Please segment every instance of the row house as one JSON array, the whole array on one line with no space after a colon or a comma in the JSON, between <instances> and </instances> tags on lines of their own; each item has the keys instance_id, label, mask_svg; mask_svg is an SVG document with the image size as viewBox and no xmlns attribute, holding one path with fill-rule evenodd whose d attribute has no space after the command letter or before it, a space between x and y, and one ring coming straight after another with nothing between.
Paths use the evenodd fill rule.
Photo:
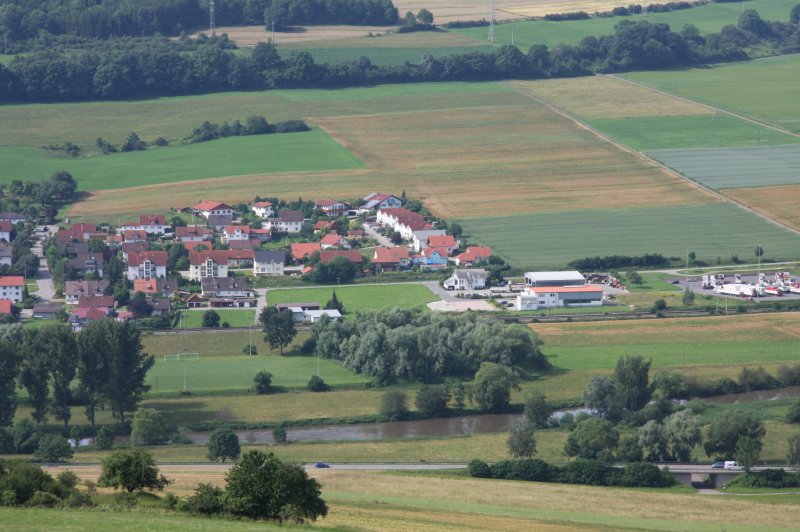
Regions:
<instances>
[{"instance_id":1,"label":"row house","mask_svg":"<svg viewBox=\"0 0 800 532\"><path fill-rule=\"evenodd\" d=\"M399 232L403 239L411 240L415 231L433 230L432 224L428 223L422 215L403 208L397 208L395 209L382 209L378 211L376 219L379 224L390 227L395 231Z\"/></svg>"},{"instance_id":2,"label":"row house","mask_svg":"<svg viewBox=\"0 0 800 532\"><path fill-rule=\"evenodd\" d=\"M110 290L110 282L107 280L89 280L65 281L65 303L72 305L76 305L80 297L87 296L100 296L107 295Z\"/></svg>"},{"instance_id":3,"label":"row house","mask_svg":"<svg viewBox=\"0 0 800 532\"><path fill-rule=\"evenodd\" d=\"M253 271L254 275L259 276L272 275L270 276L284 275L285 253L282 251L268 251L254 250L253 267Z\"/></svg>"},{"instance_id":4,"label":"row house","mask_svg":"<svg viewBox=\"0 0 800 532\"><path fill-rule=\"evenodd\" d=\"M127 278L132 281L139 279L149 279L163 277L167 277L167 269L168 253L165 251L145 251L129 253L128 262Z\"/></svg>"},{"instance_id":5,"label":"row house","mask_svg":"<svg viewBox=\"0 0 800 532\"><path fill-rule=\"evenodd\" d=\"M189 258L190 268L189 275L189 279L193 281L199 281L204 278L227 277L228 273L228 250L204 250L202 251L189 251Z\"/></svg>"}]
</instances>

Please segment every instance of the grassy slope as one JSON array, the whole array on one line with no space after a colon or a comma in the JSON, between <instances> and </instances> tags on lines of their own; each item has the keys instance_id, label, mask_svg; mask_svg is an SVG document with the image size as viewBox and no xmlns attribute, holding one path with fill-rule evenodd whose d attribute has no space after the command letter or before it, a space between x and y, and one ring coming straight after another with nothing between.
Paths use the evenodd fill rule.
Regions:
<instances>
[{"instance_id":1,"label":"grassy slope","mask_svg":"<svg viewBox=\"0 0 800 532\"><path fill-rule=\"evenodd\" d=\"M717 65L710 68L704 67L669 71L628 73L623 77L733 112L761 120L800 134L800 109L797 105L797 93L786 88L800 85L800 55L795 54L749 61Z\"/></svg>"},{"instance_id":2,"label":"grassy slope","mask_svg":"<svg viewBox=\"0 0 800 532\"><path fill-rule=\"evenodd\" d=\"M93 157L70 158L53 156L45 151L31 146L0 146L0 158L4 163L0 168L0 182L6 183L24 176L28 181L47 177L55 171L64 169L75 175L82 190L98 190L237 175L358 168L363 165L356 157L322 131L312 131L299 133L253 136L223 139L197 144Z\"/></svg>"},{"instance_id":3,"label":"grassy slope","mask_svg":"<svg viewBox=\"0 0 800 532\"><path fill-rule=\"evenodd\" d=\"M669 256L683 256L688 248L694 250L700 258L729 257L732 253L743 257L752 254L752 242L770 242L763 246L771 258L796 258L796 237L728 203L692 207L660 207L611 211L587 211L540 215L536 214L460 221L466 233L479 243L492 246L495 251L512 263L526 267L553 267L563 265L574 259L599 255L637 255L656 252ZM713 239L707 237L712 234L718 237Z\"/></svg>"},{"instance_id":4,"label":"grassy slope","mask_svg":"<svg viewBox=\"0 0 800 532\"><path fill-rule=\"evenodd\" d=\"M666 13L650 13L646 18L641 16L600 18L584 20L553 22L543 20L514 22L514 43L526 52L532 44L545 44L551 47L561 43L576 45L585 37L613 34L614 26L622 20L645 20L652 23L667 23L675 31L679 31L686 24L692 24L698 27L702 33L718 32L724 24L736 24L744 5L748 8L757 10L763 19L788 22L790 9L796 4L796 0L749 0L745 5L740 2L732 3L712 3L691 9ZM496 31L498 44L511 44L512 26L507 23L498 25ZM487 27L453 30L457 33L477 39L486 39Z\"/></svg>"},{"instance_id":5,"label":"grassy slope","mask_svg":"<svg viewBox=\"0 0 800 532\"><path fill-rule=\"evenodd\" d=\"M305 288L272 290L268 292L268 304L272 306L283 303L296 302L317 302L323 305L330 299L335 289L337 297L344 306L346 313L354 313L359 311L374 310L389 306L411 307L439 300L426 286L410 284L406 285L368 286L347 286L324 288Z\"/></svg>"}]
</instances>

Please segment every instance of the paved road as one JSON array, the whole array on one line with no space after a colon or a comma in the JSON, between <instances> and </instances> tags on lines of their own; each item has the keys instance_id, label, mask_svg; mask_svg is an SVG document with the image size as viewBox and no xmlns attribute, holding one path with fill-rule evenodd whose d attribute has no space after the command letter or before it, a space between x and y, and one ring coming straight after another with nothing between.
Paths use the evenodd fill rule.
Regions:
<instances>
[{"instance_id":1,"label":"paved road","mask_svg":"<svg viewBox=\"0 0 800 532\"><path fill-rule=\"evenodd\" d=\"M267 295L268 289L255 289L254 291L256 295L256 312L254 320L255 325L259 323L259 317L263 309L263 308L267 306Z\"/></svg>"},{"instance_id":2,"label":"paved road","mask_svg":"<svg viewBox=\"0 0 800 532\"><path fill-rule=\"evenodd\" d=\"M392 243L390 239L378 233L368 224L364 223L362 226L367 236L376 240L381 246L388 247L395 247L395 244Z\"/></svg>"},{"instance_id":3,"label":"paved road","mask_svg":"<svg viewBox=\"0 0 800 532\"><path fill-rule=\"evenodd\" d=\"M429 470L452 469L467 469L467 463L350 463L329 463L330 469L345 470L373 470L377 471L392 470ZM206 470L228 470L235 464L231 463L180 463L158 462L162 470L183 471L188 471L201 469ZM83 466L97 466L97 463L74 463L72 464L48 464L44 467L51 469L63 468L68 469ZM315 463L307 463L303 466L309 470L316 469Z\"/></svg>"},{"instance_id":4,"label":"paved road","mask_svg":"<svg viewBox=\"0 0 800 532\"><path fill-rule=\"evenodd\" d=\"M427 281L421 283L433 292L437 296L442 300L446 302L459 302L465 300L458 298L456 298L453 293L445 289L440 285L438 281Z\"/></svg>"},{"instance_id":5,"label":"paved road","mask_svg":"<svg viewBox=\"0 0 800 532\"><path fill-rule=\"evenodd\" d=\"M55 289L47 263L43 253L42 240L37 240L32 248L32 252L40 259L40 267L37 273L36 278L38 289L36 295L46 301L53 300L55 293ZM52 237L59 228L55 225L49 225L47 235Z\"/></svg>"}]
</instances>

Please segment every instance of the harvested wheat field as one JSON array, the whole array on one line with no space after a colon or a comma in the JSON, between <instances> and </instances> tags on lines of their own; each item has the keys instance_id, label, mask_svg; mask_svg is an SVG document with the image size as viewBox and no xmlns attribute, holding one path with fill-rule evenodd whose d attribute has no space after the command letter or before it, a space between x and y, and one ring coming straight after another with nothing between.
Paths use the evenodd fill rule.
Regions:
<instances>
[{"instance_id":1,"label":"harvested wheat field","mask_svg":"<svg viewBox=\"0 0 800 532\"><path fill-rule=\"evenodd\" d=\"M433 13L435 23L440 25L451 21L467 21L489 19L490 3L484 0L399 0L394 3L398 10L401 17L408 11L416 13L421 9L427 9ZM523 18L515 12L523 5L537 2L537 0L496 0L496 20L502 20ZM544 0L552 5L553 0Z\"/></svg>"},{"instance_id":2,"label":"harvested wheat field","mask_svg":"<svg viewBox=\"0 0 800 532\"><path fill-rule=\"evenodd\" d=\"M531 81L511 81L510 85L580 117L590 119L714 114L712 110L703 105L691 102L609 76L591 76L587 77Z\"/></svg>"},{"instance_id":3,"label":"harvested wheat field","mask_svg":"<svg viewBox=\"0 0 800 532\"><path fill-rule=\"evenodd\" d=\"M796 229L800 231L800 211L797 207L800 203L800 185L796 184L786 185L746 188L724 189L719 191L724 195L769 217Z\"/></svg>"},{"instance_id":4,"label":"harvested wheat field","mask_svg":"<svg viewBox=\"0 0 800 532\"><path fill-rule=\"evenodd\" d=\"M560 13L568 13L582 11L589 13L610 11L616 7L622 6L626 7L630 5L629 1L621 0L532 0L520 5L509 8L506 11L525 17L542 17L549 14Z\"/></svg>"}]
</instances>

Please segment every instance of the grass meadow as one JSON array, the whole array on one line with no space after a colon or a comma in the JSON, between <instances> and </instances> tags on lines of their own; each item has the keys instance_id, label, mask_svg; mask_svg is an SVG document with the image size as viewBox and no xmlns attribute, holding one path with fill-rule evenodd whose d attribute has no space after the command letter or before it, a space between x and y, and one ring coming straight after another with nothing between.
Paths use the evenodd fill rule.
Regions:
<instances>
[{"instance_id":1,"label":"grass meadow","mask_svg":"<svg viewBox=\"0 0 800 532\"><path fill-rule=\"evenodd\" d=\"M624 20L643 20L653 23L668 23L673 31L679 31L686 24L694 24L703 33L719 32L724 25L731 24L735 25L745 4L736 3L711 3L690 9L663 13L648 13L646 17L641 16L597 18L569 21L554 21L538 20L513 22L514 44L526 52L533 44L544 44L550 47L560 44L578 45L582 38L589 36L613 35L615 25ZM745 8L757 10L763 19L788 22L790 10L796 4L795 0L748 0ZM503 23L496 26L497 45L511 44L512 36L512 23ZM488 28L483 27L452 30L453 32L476 39L486 40ZM436 9L430 6L431 11L436 15ZM524 13L524 7L519 12ZM559 8L559 12L566 11Z\"/></svg>"},{"instance_id":2,"label":"grass meadow","mask_svg":"<svg viewBox=\"0 0 800 532\"><path fill-rule=\"evenodd\" d=\"M330 300L334 291L345 309L345 314L354 314L360 311L377 310L386 307L411 307L425 304L439 299L432 291L423 285L411 284L395 285L345 286L319 288L305 288L273 289L268 291L267 298L268 305L273 306L279 304L294 302L316 302L323 306Z\"/></svg>"},{"instance_id":3,"label":"grass meadow","mask_svg":"<svg viewBox=\"0 0 800 532\"><path fill-rule=\"evenodd\" d=\"M0 169L0 182L8 183L23 176L29 180L43 179L58 170L67 170L77 179L81 190L106 190L165 183L185 182L190 180L240 175L361 168L361 162L321 130L305 132L228 138L201 143L140 151L78 158L54 156L42 149L31 146L0 146L0 158L4 163Z\"/></svg>"},{"instance_id":4,"label":"grass meadow","mask_svg":"<svg viewBox=\"0 0 800 532\"><path fill-rule=\"evenodd\" d=\"M251 338L250 331L233 331L221 329L193 332L189 334L174 332L175 333L142 334L142 341L145 352L160 358L165 354L174 354L184 352L199 352L201 356L216 357L241 355L244 347L249 345ZM260 355L278 355L280 351L270 349L263 339L263 333L258 325L253 324L252 337L253 344ZM299 347L308 336L308 331L299 331L292 344L283 351L290 354L295 354L299 352Z\"/></svg>"},{"instance_id":5,"label":"grass meadow","mask_svg":"<svg viewBox=\"0 0 800 532\"><path fill-rule=\"evenodd\" d=\"M654 72L639 72L624 74L625 78L675 94L769 123L800 134L800 109L797 105L797 94L786 87L796 87L800 82L800 55L794 54L742 62L721 64L703 67ZM732 8L735 4L726 4Z\"/></svg>"},{"instance_id":6,"label":"grass meadow","mask_svg":"<svg viewBox=\"0 0 800 532\"><path fill-rule=\"evenodd\" d=\"M246 327L255 325L256 313L255 309L230 309L220 308L218 309L213 309L220 317L220 324L228 322L231 327ZM196 310L188 310L181 312L182 320L182 326L185 328L202 328L202 317L207 309L198 309Z\"/></svg>"}]
</instances>

